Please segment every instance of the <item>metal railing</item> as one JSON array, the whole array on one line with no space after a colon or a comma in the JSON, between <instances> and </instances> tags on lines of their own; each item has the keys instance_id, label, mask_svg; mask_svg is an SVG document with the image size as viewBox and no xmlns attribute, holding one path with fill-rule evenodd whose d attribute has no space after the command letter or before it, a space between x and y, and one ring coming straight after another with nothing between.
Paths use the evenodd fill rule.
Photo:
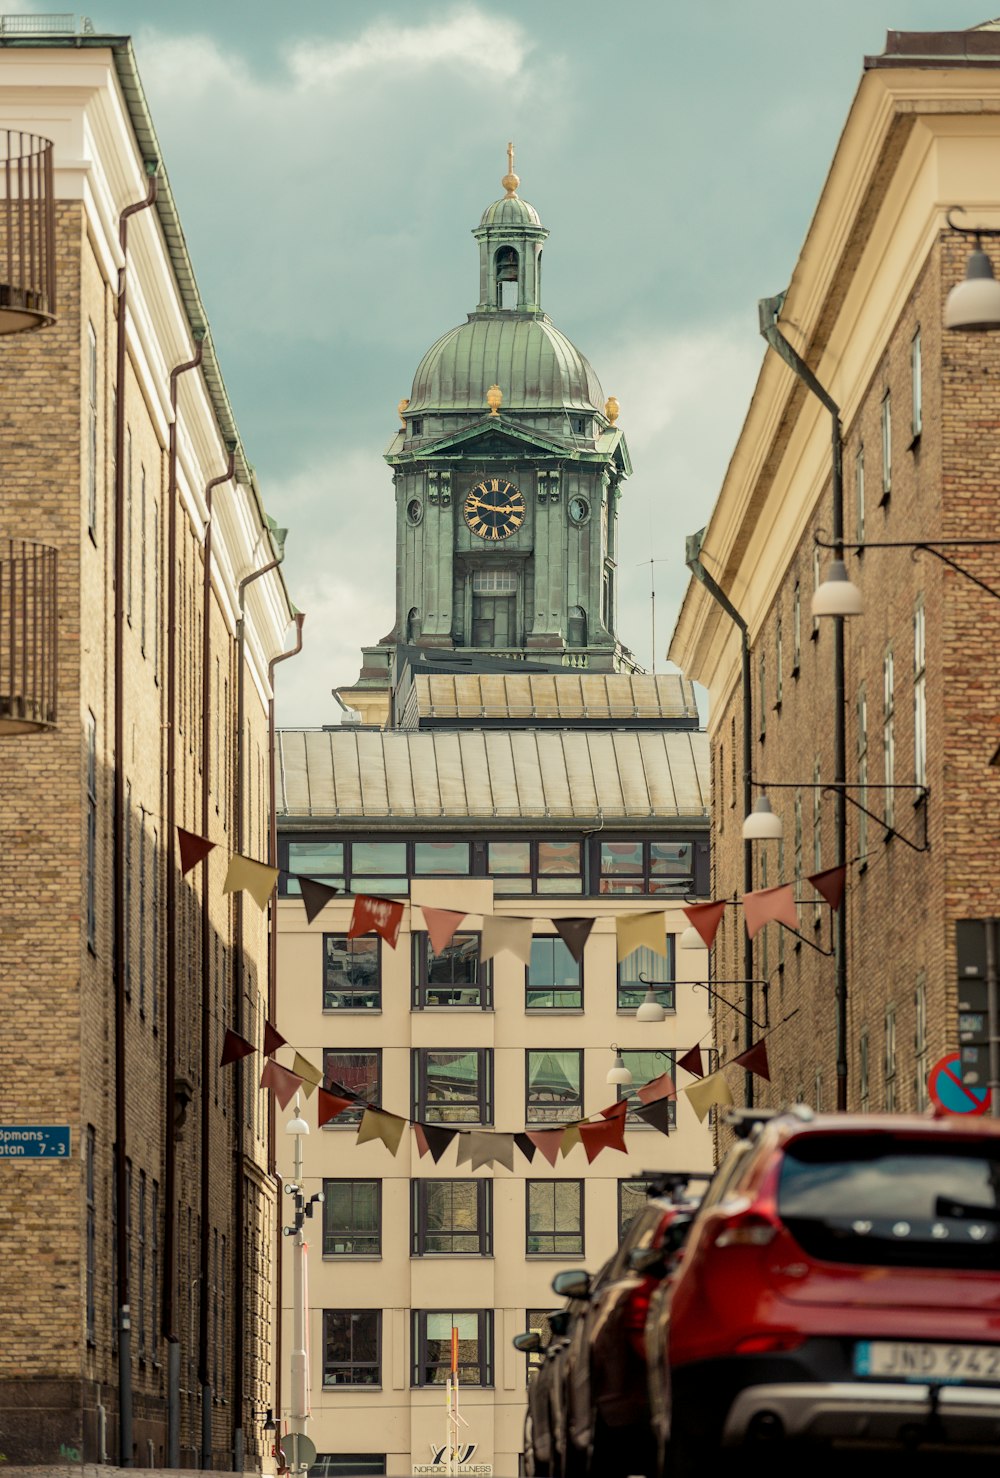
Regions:
<instances>
[{"instance_id":1,"label":"metal railing","mask_svg":"<svg viewBox=\"0 0 1000 1478\"><path fill-rule=\"evenodd\" d=\"M24 540L0 540L0 735L26 733L53 726L56 721L57 667L57 551L53 548Z\"/></svg>"},{"instance_id":2,"label":"metal railing","mask_svg":"<svg viewBox=\"0 0 1000 1478\"><path fill-rule=\"evenodd\" d=\"M42 14L0 14L0 35L51 34L77 34L76 13L44 13ZM87 17L81 15L79 23L79 34L85 35L94 34L93 22Z\"/></svg>"},{"instance_id":3,"label":"metal railing","mask_svg":"<svg viewBox=\"0 0 1000 1478\"><path fill-rule=\"evenodd\" d=\"M42 327L55 317L56 260L55 255L55 214L52 143L43 137L11 129L0 129L0 335Z\"/></svg>"}]
</instances>

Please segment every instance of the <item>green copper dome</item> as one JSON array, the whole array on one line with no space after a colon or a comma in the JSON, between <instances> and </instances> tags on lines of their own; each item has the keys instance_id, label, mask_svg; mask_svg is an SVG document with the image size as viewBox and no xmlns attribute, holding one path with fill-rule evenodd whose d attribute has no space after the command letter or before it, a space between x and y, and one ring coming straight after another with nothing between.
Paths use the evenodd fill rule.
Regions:
<instances>
[{"instance_id":1,"label":"green copper dome","mask_svg":"<svg viewBox=\"0 0 1000 1478\"><path fill-rule=\"evenodd\" d=\"M541 225L540 216L533 206L516 195L503 197L489 205L483 213L479 228L494 226L506 226Z\"/></svg>"},{"instance_id":2,"label":"green copper dome","mask_svg":"<svg viewBox=\"0 0 1000 1478\"><path fill-rule=\"evenodd\" d=\"M605 396L593 368L576 347L543 315L497 314L471 315L468 322L444 334L424 355L414 376L407 416L432 411L474 411L487 415L486 392L494 383L503 391L503 411L554 409L603 412Z\"/></svg>"}]
</instances>

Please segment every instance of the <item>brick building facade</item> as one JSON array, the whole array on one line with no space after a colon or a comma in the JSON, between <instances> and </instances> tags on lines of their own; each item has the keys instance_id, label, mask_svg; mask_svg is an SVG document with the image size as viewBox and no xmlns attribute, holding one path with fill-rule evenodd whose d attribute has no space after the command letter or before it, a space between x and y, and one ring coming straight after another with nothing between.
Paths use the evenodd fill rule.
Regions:
<instances>
[{"instance_id":1,"label":"brick building facade","mask_svg":"<svg viewBox=\"0 0 1000 1478\"><path fill-rule=\"evenodd\" d=\"M890 32L886 54L869 59L779 316L778 327L840 407L843 430L844 537L863 548L847 553L848 573L863 593L864 614L845 623L847 834L847 1101L849 1108L919 1110L927 1105L927 1070L957 1042L955 920L1000 915L1000 886L995 875L997 770L990 765L1000 733L994 672L1000 613L996 599L928 553L874 547L877 542L996 539L994 490L1000 461L1000 360L993 336L952 333L941 327L947 291L962 279L970 243L946 226L946 209L961 201L971 221L996 225L1000 218L996 163L1000 137L1000 32L991 27L924 37ZM811 597L831 558L832 509L830 415L775 353L768 351L738 445L701 543L701 559L750 627L753 794L765 793L784 824L783 840L754 843L755 887L795 882L801 940L772 923L755 939L755 976L769 983L758 1002L769 1023L770 1084L755 1084L764 1103L804 1099L828 1110L836 1106L837 1003L831 912L803 879L835 863L835 795L822 787L834 777L834 622L811 617ZM710 688L713 779L713 897L738 898L743 890L743 701L738 630L702 585L691 582L674 633L669 655ZM743 911L730 908L712 953L716 978L742 975ZM975 576L1000 590L998 550L986 547L947 551ZM739 1021L720 1013L716 1024L724 1057L734 1055Z\"/></svg>"},{"instance_id":2,"label":"brick building facade","mask_svg":"<svg viewBox=\"0 0 1000 1478\"><path fill-rule=\"evenodd\" d=\"M242 1016L244 1034L260 1042L268 992L267 918L221 889L231 851L268 858L270 661L281 651L292 613L278 567L240 590L245 577L281 556L240 442L213 349L206 321L162 164L156 201L128 221L127 257L119 247L121 211L146 197L158 150L127 38L23 34L0 43L0 124L47 134L55 145L57 321L41 330L0 338L0 541L29 539L57 549L58 678L56 723L38 732L0 737L0 976L0 1119L5 1125L68 1124L69 1160L0 1159L0 1266L6 1295L0 1353L0 1451L9 1464L100 1460L145 1466L261 1466L263 1409L271 1402L270 1310L275 1184L268 1153L268 1108L248 1071L218 1068L223 1031ZM172 823L201 834L204 798L213 853L182 879ZM125 314L125 376L117 374L118 327ZM131 1400L123 1373L123 1333L130 1339ZM176 522L175 580L169 559L172 505ZM206 530L212 528L209 580L205 584Z\"/></svg>"}]
</instances>

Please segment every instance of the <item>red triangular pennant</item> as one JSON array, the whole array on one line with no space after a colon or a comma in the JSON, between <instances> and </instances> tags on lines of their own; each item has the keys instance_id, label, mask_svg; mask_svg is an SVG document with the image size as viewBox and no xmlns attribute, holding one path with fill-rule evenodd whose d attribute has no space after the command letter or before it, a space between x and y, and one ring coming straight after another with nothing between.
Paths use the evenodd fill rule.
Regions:
<instances>
[{"instance_id":1,"label":"red triangular pennant","mask_svg":"<svg viewBox=\"0 0 1000 1478\"><path fill-rule=\"evenodd\" d=\"M237 1061L255 1052L256 1048L251 1043L231 1029L226 1029L220 1066L225 1066Z\"/></svg>"},{"instance_id":2,"label":"red triangular pennant","mask_svg":"<svg viewBox=\"0 0 1000 1478\"><path fill-rule=\"evenodd\" d=\"M380 897L360 895L355 898L352 917L347 936L349 940L374 931L395 950L403 915L403 903Z\"/></svg>"},{"instance_id":3,"label":"red triangular pennant","mask_svg":"<svg viewBox=\"0 0 1000 1478\"><path fill-rule=\"evenodd\" d=\"M748 935L752 940L758 931L769 922L779 922L794 930L799 926L793 885L789 883L746 893L743 897L745 920Z\"/></svg>"},{"instance_id":4,"label":"red triangular pennant","mask_svg":"<svg viewBox=\"0 0 1000 1478\"><path fill-rule=\"evenodd\" d=\"M526 1138L531 1141L552 1167L556 1166L564 1133L564 1125L557 1128L546 1130L529 1130L525 1131Z\"/></svg>"},{"instance_id":5,"label":"red triangular pennant","mask_svg":"<svg viewBox=\"0 0 1000 1478\"><path fill-rule=\"evenodd\" d=\"M280 1047L286 1044L286 1040L269 1021L265 1020L263 1044L263 1056L270 1057Z\"/></svg>"},{"instance_id":6,"label":"red triangular pennant","mask_svg":"<svg viewBox=\"0 0 1000 1478\"><path fill-rule=\"evenodd\" d=\"M260 1087L270 1088L274 1093L282 1109L286 1108L290 1100L302 1085L302 1079L287 1069L281 1066L271 1059L266 1059L260 1080Z\"/></svg>"},{"instance_id":7,"label":"red triangular pennant","mask_svg":"<svg viewBox=\"0 0 1000 1478\"><path fill-rule=\"evenodd\" d=\"M668 1073L663 1073L637 1089L637 1096L643 1104L648 1104L675 1095L675 1085L672 1076Z\"/></svg>"},{"instance_id":8,"label":"red triangular pennant","mask_svg":"<svg viewBox=\"0 0 1000 1478\"><path fill-rule=\"evenodd\" d=\"M466 917L464 913L421 906L432 952L440 956L451 942L456 931Z\"/></svg>"},{"instance_id":9,"label":"red triangular pennant","mask_svg":"<svg viewBox=\"0 0 1000 1478\"><path fill-rule=\"evenodd\" d=\"M311 924L331 900L339 894L342 890L314 879L300 875L298 879L303 903L305 908L307 923Z\"/></svg>"},{"instance_id":10,"label":"red triangular pennant","mask_svg":"<svg viewBox=\"0 0 1000 1478\"><path fill-rule=\"evenodd\" d=\"M733 1065L737 1065L769 1082L770 1078L766 1041L761 1039L733 1060Z\"/></svg>"},{"instance_id":11,"label":"red triangular pennant","mask_svg":"<svg viewBox=\"0 0 1000 1478\"><path fill-rule=\"evenodd\" d=\"M413 1122L411 1126L413 1130L414 1136L418 1149L419 1157L422 1158L429 1152L430 1147L424 1133L423 1126L417 1122Z\"/></svg>"},{"instance_id":12,"label":"red triangular pennant","mask_svg":"<svg viewBox=\"0 0 1000 1478\"><path fill-rule=\"evenodd\" d=\"M601 1117L605 1119L613 1119L624 1118L628 1110L628 1103L626 1099L622 1099L600 1111Z\"/></svg>"},{"instance_id":13,"label":"red triangular pennant","mask_svg":"<svg viewBox=\"0 0 1000 1478\"><path fill-rule=\"evenodd\" d=\"M341 1097L321 1087L317 1091L317 1118L318 1128L322 1126L347 1109L354 1106L355 1100Z\"/></svg>"},{"instance_id":14,"label":"red triangular pennant","mask_svg":"<svg viewBox=\"0 0 1000 1478\"><path fill-rule=\"evenodd\" d=\"M552 923L578 965L582 963L585 946L595 922L593 917L584 917L580 918L554 918Z\"/></svg>"},{"instance_id":15,"label":"red triangular pennant","mask_svg":"<svg viewBox=\"0 0 1000 1478\"><path fill-rule=\"evenodd\" d=\"M578 1128L588 1161L591 1164L605 1148L614 1149L627 1154L624 1133L624 1120L620 1115L595 1124L581 1123Z\"/></svg>"},{"instance_id":16,"label":"red triangular pennant","mask_svg":"<svg viewBox=\"0 0 1000 1478\"><path fill-rule=\"evenodd\" d=\"M719 926L724 916L726 904L724 900L686 906L681 909L708 949L712 947Z\"/></svg>"},{"instance_id":17,"label":"red triangular pennant","mask_svg":"<svg viewBox=\"0 0 1000 1478\"><path fill-rule=\"evenodd\" d=\"M825 900L833 911L838 911L843 898L847 870L845 866L837 866L807 877L807 880Z\"/></svg>"},{"instance_id":18,"label":"red triangular pennant","mask_svg":"<svg viewBox=\"0 0 1000 1478\"><path fill-rule=\"evenodd\" d=\"M683 1069L697 1078L704 1078L704 1072L701 1049L700 1045L696 1045L683 1054L677 1061L677 1067Z\"/></svg>"},{"instance_id":19,"label":"red triangular pennant","mask_svg":"<svg viewBox=\"0 0 1000 1478\"><path fill-rule=\"evenodd\" d=\"M216 844L198 834L190 832L178 826L177 831L180 860L180 866L182 875L186 874L212 851Z\"/></svg>"}]
</instances>

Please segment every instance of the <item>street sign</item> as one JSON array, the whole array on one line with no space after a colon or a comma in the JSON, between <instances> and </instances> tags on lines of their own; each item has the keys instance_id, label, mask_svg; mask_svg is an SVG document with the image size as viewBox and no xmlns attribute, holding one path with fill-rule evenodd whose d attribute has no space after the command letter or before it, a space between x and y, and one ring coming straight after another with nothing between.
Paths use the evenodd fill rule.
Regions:
<instances>
[{"instance_id":1,"label":"street sign","mask_svg":"<svg viewBox=\"0 0 1000 1478\"><path fill-rule=\"evenodd\" d=\"M958 1052L951 1052L937 1062L928 1074L928 1091L932 1100L940 1110L950 1114L978 1116L985 1114L989 1108L989 1088L985 1085L979 1087L964 1083L962 1072L962 1055Z\"/></svg>"},{"instance_id":2,"label":"street sign","mask_svg":"<svg viewBox=\"0 0 1000 1478\"><path fill-rule=\"evenodd\" d=\"M960 1010L958 1018L958 1040L961 1045L989 1046L989 1034L988 1013L984 1011Z\"/></svg>"},{"instance_id":3,"label":"street sign","mask_svg":"<svg viewBox=\"0 0 1000 1478\"><path fill-rule=\"evenodd\" d=\"M959 981L970 979L987 980L987 951L986 946L987 920L956 920L956 949Z\"/></svg>"},{"instance_id":4,"label":"street sign","mask_svg":"<svg viewBox=\"0 0 1000 1478\"><path fill-rule=\"evenodd\" d=\"M989 1045L963 1045L960 1049L961 1071L961 1082L968 1087L981 1087L989 1084Z\"/></svg>"},{"instance_id":5,"label":"street sign","mask_svg":"<svg viewBox=\"0 0 1000 1478\"><path fill-rule=\"evenodd\" d=\"M290 1471L294 1473L305 1471L317 1460L317 1449L314 1442L304 1433L288 1432L280 1439L280 1449Z\"/></svg>"},{"instance_id":6,"label":"street sign","mask_svg":"<svg viewBox=\"0 0 1000 1478\"><path fill-rule=\"evenodd\" d=\"M0 1125L0 1158L13 1159L31 1158L62 1159L69 1160L71 1152L70 1126L66 1125Z\"/></svg>"}]
</instances>

